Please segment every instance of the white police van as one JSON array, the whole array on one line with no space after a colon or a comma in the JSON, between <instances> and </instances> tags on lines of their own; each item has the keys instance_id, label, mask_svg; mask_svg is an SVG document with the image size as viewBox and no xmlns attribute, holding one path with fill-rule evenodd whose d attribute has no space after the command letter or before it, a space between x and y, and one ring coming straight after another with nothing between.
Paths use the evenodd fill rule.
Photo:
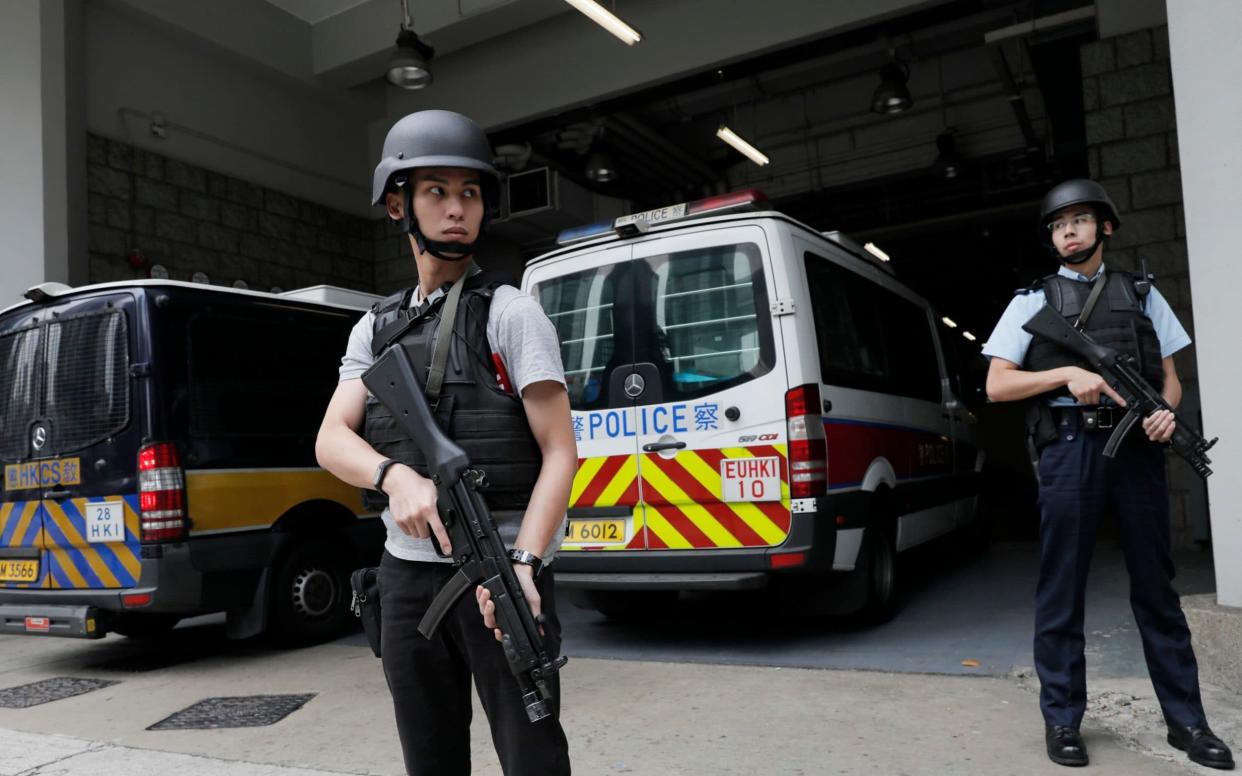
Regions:
<instances>
[{"instance_id":1,"label":"white police van","mask_svg":"<svg viewBox=\"0 0 1242 776\"><path fill-rule=\"evenodd\" d=\"M818 610L828 614L865 609L882 618L893 613L895 554L974 521L981 456L960 365L962 338L945 331L928 303L898 282L886 265L837 233L822 234L768 207L761 193L751 190L627 216L561 233L561 247L530 262L522 286L539 300L560 334L580 461L571 496L569 534L556 563L559 584L575 590L577 602L617 615L679 590L756 588L794 577L801 587L815 573Z\"/></svg>"}]
</instances>

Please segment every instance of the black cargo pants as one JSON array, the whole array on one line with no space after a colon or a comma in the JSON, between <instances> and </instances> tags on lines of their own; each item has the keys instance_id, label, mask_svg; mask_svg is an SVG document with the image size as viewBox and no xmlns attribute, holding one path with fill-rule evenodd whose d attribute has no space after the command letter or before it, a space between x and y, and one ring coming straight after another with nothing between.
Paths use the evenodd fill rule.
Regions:
<instances>
[{"instance_id":1,"label":"black cargo pants","mask_svg":"<svg viewBox=\"0 0 1242 776\"><path fill-rule=\"evenodd\" d=\"M472 675L491 730L494 745L506 776L568 776L570 769L567 741L559 720L559 683L553 678L552 716L531 724L500 645L484 625L472 590L461 597L430 641L417 632L419 621L454 569L446 563L404 561L385 552L380 567L383 666L394 704L395 714L407 772L412 776L469 776L471 769L469 734L472 715L471 680ZM536 581L545 617L545 645L554 657L560 653L561 630L555 607L553 573L547 568Z\"/></svg>"}]
</instances>

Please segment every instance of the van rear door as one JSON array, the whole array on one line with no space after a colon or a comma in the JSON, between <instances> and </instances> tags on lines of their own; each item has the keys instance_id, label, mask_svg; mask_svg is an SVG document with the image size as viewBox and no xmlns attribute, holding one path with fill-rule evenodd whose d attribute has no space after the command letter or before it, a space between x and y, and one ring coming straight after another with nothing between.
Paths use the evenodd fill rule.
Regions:
<instances>
[{"instance_id":1,"label":"van rear door","mask_svg":"<svg viewBox=\"0 0 1242 776\"><path fill-rule=\"evenodd\" d=\"M644 281L635 285L634 315L635 373L640 379L625 386L636 407L635 438L639 448L642 498L648 550L712 550L768 547L783 544L790 529L790 509L784 398L788 385L782 350L769 305L775 297L765 232L759 225L715 225L634 243L633 274Z\"/></svg>"},{"instance_id":2,"label":"van rear door","mask_svg":"<svg viewBox=\"0 0 1242 776\"><path fill-rule=\"evenodd\" d=\"M580 464L571 490L569 533L562 548L567 551L645 550L647 539L641 502L635 401L626 395L627 383L633 384L635 353L641 349L634 325L634 288L646 286L645 278L636 276L629 244L590 251L529 269L523 285L539 302L558 330Z\"/></svg>"},{"instance_id":3,"label":"van rear door","mask_svg":"<svg viewBox=\"0 0 1242 776\"><path fill-rule=\"evenodd\" d=\"M133 380L131 354L136 352L137 305L133 295L121 293L73 299L39 309L38 344L31 360L34 401L18 406L12 420L13 434L6 434L7 451L19 460L5 466L6 495L10 487L39 500L41 531L38 539L40 586L55 589L109 589L134 587L140 575L140 545L136 467L141 432L135 408L139 406ZM29 429L20 439L17 429Z\"/></svg>"},{"instance_id":4,"label":"van rear door","mask_svg":"<svg viewBox=\"0 0 1242 776\"><path fill-rule=\"evenodd\" d=\"M0 496L0 586L7 588L39 588L47 586L47 567L43 560L43 517L38 467L23 463L29 456L34 419L38 416L41 397L39 383L41 343L44 329L28 308L22 308L0 321L0 413L0 461L4 466L3 492Z\"/></svg>"}]
</instances>

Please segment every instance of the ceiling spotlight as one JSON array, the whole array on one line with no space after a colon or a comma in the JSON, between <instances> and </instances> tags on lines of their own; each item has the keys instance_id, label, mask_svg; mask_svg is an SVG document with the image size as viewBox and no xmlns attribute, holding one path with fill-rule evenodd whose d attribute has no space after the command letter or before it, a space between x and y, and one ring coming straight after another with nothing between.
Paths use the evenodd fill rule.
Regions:
<instances>
[{"instance_id":1,"label":"ceiling spotlight","mask_svg":"<svg viewBox=\"0 0 1242 776\"><path fill-rule=\"evenodd\" d=\"M976 337L968 331L963 331L962 336L966 339L970 341L976 341Z\"/></svg>"},{"instance_id":2,"label":"ceiling spotlight","mask_svg":"<svg viewBox=\"0 0 1242 776\"><path fill-rule=\"evenodd\" d=\"M610 156L605 153L597 151L589 155L586 166L585 174L588 179L597 183L607 183L615 180L617 176L617 169Z\"/></svg>"},{"instance_id":3,"label":"ceiling spotlight","mask_svg":"<svg viewBox=\"0 0 1242 776\"><path fill-rule=\"evenodd\" d=\"M910 108L914 102L906 85L908 78L908 69L894 59L885 65L880 72L881 83L877 87L873 94L871 108L872 112L889 115L900 113Z\"/></svg>"},{"instance_id":4,"label":"ceiling spotlight","mask_svg":"<svg viewBox=\"0 0 1242 776\"><path fill-rule=\"evenodd\" d=\"M942 317L942 321L947 327L952 328L956 328L957 326L956 322L946 316Z\"/></svg>"},{"instance_id":5,"label":"ceiling spotlight","mask_svg":"<svg viewBox=\"0 0 1242 776\"><path fill-rule=\"evenodd\" d=\"M956 150L955 137L956 129L949 129L937 136L936 143L938 154L933 164L933 168L942 178L951 179L958 177L962 170L962 161Z\"/></svg>"},{"instance_id":6,"label":"ceiling spotlight","mask_svg":"<svg viewBox=\"0 0 1242 776\"><path fill-rule=\"evenodd\" d=\"M432 83L433 78L428 62L434 55L434 49L419 39L413 29L413 22L409 13L407 0L401 0L403 19L400 32L396 41L397 51L388 63L385 76L387 81L393 85L408 90L415 90L424 88Z\"/></svg>"}]
</instances>

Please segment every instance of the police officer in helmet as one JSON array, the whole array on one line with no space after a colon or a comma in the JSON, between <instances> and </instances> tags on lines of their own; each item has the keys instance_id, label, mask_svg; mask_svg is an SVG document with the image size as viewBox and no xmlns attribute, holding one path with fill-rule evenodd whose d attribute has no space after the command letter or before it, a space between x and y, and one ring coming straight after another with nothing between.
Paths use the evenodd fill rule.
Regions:
<instances>
[{"instance_id":1,"label":"police officer in helmet","mask_svg":"<svg viewBox=\"0 0 1242 776\"><path fill-rule=\"evenodd\" d=\"M1201 765L1232 770L1232 752L1209 728L1202 703L1190 632L1171 582L1174 572L1170 548L1170 523L1163 446L1174 434L1174 414L1161 410L1142 420L1143 434L1132 433L1113 460L1102 456L1104 445L1124 412L1122 399L1086 361L1048 341L1035 340L1021 327L1047 303L1098 342L1133 356L1145 378L1175 408L1183 397L1172 355L1191 341L1151 279L1104 265L1106 241L1122 226L1116 208L1104 188L1094 181L1079 179L1058 184L1044 196L1038 238L1061 263L1060 270L1014 296L983 351L991 359L986 388L991 400L1028 402L1028 431L1038 456L1041 555L1036 600L1034 658L1041 685L1040 701L1048 756L1059 765L1086 766L1088 753L1079 731L1087 700L1083 632L1085 585L1101 516L1111 509L1116 515L1131 588L1131 601L1150 675L1168 727L1168 742Z\"/></svg>"},{"instance_id":2,"label":"police officer in helmet","mask_svg":"<svg viewBox=\"0 0 1242 776\"><path fill-rule=\"evenodd\" d=\"M407 235L419 282L379 302L352 330L340 371L340 382L328 408L315 446L319 463L341 479L367 490L367 503L381 513L388 533L380 569L383 667L392 696L407 771L411 774L464 775L470 772L471 679L475 683L506 776L570 774L567 741L559 721L559 688L550 704L552 716L531 724L498 640L493 605L481 588L473 601L459 601L430 641L416 632L419 620L454 569L433 547L433 537L446 554L452 549L436 508L437 494L416 445L367 391L359 377L387 347L403 347L412 358L440 424L490 482L483 493L507 545L526 598L536 617L542 614L546 648L554 658L559 653L560 633L550 563L559 546L577 458L556 330L537 302L501 277L477 268L472 257L500 180L485 133L469 118L449 111L429 110L406 115L389 130L374 177L373 199Z\"/></svg>"}]
</instances>

